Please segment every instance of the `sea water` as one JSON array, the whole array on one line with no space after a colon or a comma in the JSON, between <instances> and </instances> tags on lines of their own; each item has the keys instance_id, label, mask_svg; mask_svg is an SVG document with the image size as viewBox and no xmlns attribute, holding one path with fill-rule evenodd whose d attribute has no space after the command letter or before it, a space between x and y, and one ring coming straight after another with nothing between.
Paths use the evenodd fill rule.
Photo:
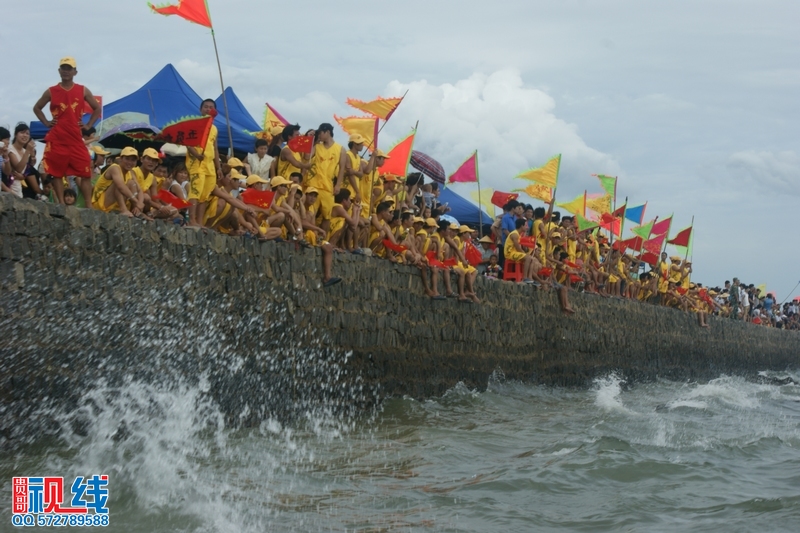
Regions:
<instances>
[{"instance_id":1,"label":"sea water","mask_svg":"<svg viewBox=\"0 0 800 533\"><path fill-rule=\"evenodd\" d=\"M327 413L310 411L290 424L268 419L257 428L233 429L205 394L206 385L159 387L131 381L115 390L100 386L87 394L78 410L56 414L61 437L20 447L0 458L0 504L4 511L0 531L12 531L10 505L12 476L55 475L67 478L98 473L110 475L110 532L323 532L332 531L387 532L448 531L481 532L572 531L800 531L800 385L773 385L727 376L703 383L662 381L630 385L613 374L597 380L591 389L566 389L507 382L498 373L483 393L458 385L439 398L422 401L407 398L387 399L376 410L341 420ZM92 420L88 425L74 423L81 411ZM797 375L775 374L766 377L800 379Z\"/></svg>"}]
</instances>

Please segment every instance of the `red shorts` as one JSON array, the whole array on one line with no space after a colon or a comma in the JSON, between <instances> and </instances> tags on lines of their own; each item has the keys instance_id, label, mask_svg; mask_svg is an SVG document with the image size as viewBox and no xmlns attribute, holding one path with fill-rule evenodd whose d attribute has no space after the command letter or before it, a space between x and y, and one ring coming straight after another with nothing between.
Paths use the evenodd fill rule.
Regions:
<instances>
[{"instance_id":1,"label":"red shorts","mask_svg":"<svg viewBox=\"0 0 800 533\"><path fill-rule=\"evenodd\" d=\"M58 143L47 142L45 148L42 158L43 167L46 173L58 178L73 176L81 178L92 178L91 167L92 163L86 146L73 147Z\"/></svg>"}]
</instances>

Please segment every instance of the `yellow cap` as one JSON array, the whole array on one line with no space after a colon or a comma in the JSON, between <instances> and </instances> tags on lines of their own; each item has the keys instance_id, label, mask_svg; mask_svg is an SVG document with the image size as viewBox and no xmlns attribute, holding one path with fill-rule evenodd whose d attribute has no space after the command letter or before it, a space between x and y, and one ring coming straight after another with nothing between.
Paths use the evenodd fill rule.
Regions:
<instances>
[{"instance_id":1,"label":"yellow cap","mask_svg":"<svg viewBox=\"0 0 800 533\"><path fill-rule=\"evenodd\" d=\"M138 152L135 148L131 147L124 147L120 153L120 157L134 156L138 158Z\"/></svg>"},{"instance_id":2,"label":"yellow cap","mask_svg":"<svg viewBox=\"0 0 800 533\"><path fill-rule=\"evenodd\" d=\"M425 221L422 217L416 216L413 218L413 222L416 223L424 223Z\"/></svg>"},{"instance_id":3,"label":"yellow cap","mask_svg":"<svg viewBox=\"0 0 800 533\"><path fill-rule=\"evenodd\" d=\"M110 155L110 152L107 151L103 149L103 147L96 145L95 145L91 147L91 149L95 154L105 156Z\"/></svg>"},{"instance_id":4,"label":"yellow cap","mask_svg":"<svg viewBox=\"0 0 800 533\"><path fill-rule=\"evenodd\" d=\"M319 192L319 190L313 187L307 187L305 191L306 196L307 195L312 194L318 194Z\"/></svg>"},{"instance_id":5,"label":"yellow cap","mask_svg":"<svg viewBox=\"0 0 800 533\"><path fill-rule=\"evenodd\" d=\"M387 155L381 150L379 149L374 152L374 156L377 157L382 157L388 159L391 157Z\"/></svg>"},{"instance_id":6,"label":"yellow cap","mask_svg":"<svg viewBox=\"0 0 800 533\"><path fill-rule=\"evenodd\" d=\"M671 256L670 259L673 262L677 262L681 261L681 257L679 256Z\"/></svg>"},{"instance_id":7,"label":"yellow cap","mask_svg":"<svg viewBox=\"0 0 800 533\"><path fill-rule=\"evenodd\" d=\"M270 182L270 184L271 188L275 188L279 186L285 185L286 186L291 185L293 182L281 176L275 176Z\"/></svg>"},{"instance_id":8,"label":"yellow cap","mask_svg":"<svg viewBox=\"0 0 800 533\"><path fill-rule=\"evenodd\" d=\"M231 170L230 175L230 179L235 180L245 180L247 177L234 168L234 169Z\"/></svg>"},{"instance_id":9,"label":"yellow cap","mask_svg":"<svg viewBox=\"0 0 800 533\"><path fill-rule=\"evenodd\" d=\"M256 174L252 174L246 178L246 185L249 186L253 185L257 183L269 183L269 181L268 181Z\"/></svg>"},{"instance_id":10,"label":"yellow cap","mask_svg":"<svg viewBox=\"0 0 800 533\"><path fill-rule=\"evenodd\" d=\"M435 219L431 218L427 218L425 221L425 226L428 227L435 227L438 225Z\"/></svg>"},{"instance_id":11,"label":"yellow cap","mask_svg":"<svg viewBox=\"0 0 800 533\"><path fill-rule=\"evenodd\" d=\"M393 182L397 181L397 176L396 176L393 174L386 174L382 176L382 179L386 182Z\"/></svg>"},{"instance_id":12,"label":"yellow cap","mask_svg":"<svg viewBox=\"0 0 800 533\"><path fill-rule=\"evenodd\" d=\"M552 239L553 238L559 238L561 237L561 233L557 232L555 232L551 234Z\"/></svg>"},{"instance_id":13,"label":"yellow cap","mask_svg":"<svg viewBox=\"0 0 800 533\"><path fill-rule=\"evenodd\" d=\"M62 58L59 63L59 66L66 65L68 65L76 69L77 67L76 61L73 57L69 56Z\"/></svg>"},{"instance_id":14,"label":"yellow cap","mask_svg":"<svg viewBox=\"0 0 800 533\"><path fill-rule=\"evenodd\" d=\"M153 159L159 160L160 158L159 152L152 148L146 148L142 153L142 157L149 157Z\"/></svg>"},{"instance_id":15,"label":"yellow cap","mask_svg":"<svg viewBox=\"0 0 800 533\"><path fill-rule=\"evenodd\" d=\"M451 223L448 227L449 229L457 231L459 230L459 225L457 224Z\"/></svg>"},{"instance_id":16,"label":"yellow cap","mask_svg":"<svg viewBox=\"0 0 800 533\"><path fill-rule=\"evenodd\" d=\"M245 166L244 165L241 160L235 157L232 157L227 160L227 165L233 168L242 168Z\"/></svg>"},{"instance_id":17,"label":"yellow cap","mask_svg":"<svg viewBox=\"0 0 800 533\"><path fill-rule=\"evenodd\" d=\"M461 225L459 228L459 233L471 232L475 231L465 225Z\"/></svg>"},{"instance_id":18,"label":"yellow cap","mask_svg":"<svg viewBox=\"0 0 800 533\"><path fill-rule=\"evenodd\" d=\"M357 144L366 144L366 140L361 134L355 133L356 134L352 134L349 138L349 142L351 142Z\"/></svg>"}]
</instances>

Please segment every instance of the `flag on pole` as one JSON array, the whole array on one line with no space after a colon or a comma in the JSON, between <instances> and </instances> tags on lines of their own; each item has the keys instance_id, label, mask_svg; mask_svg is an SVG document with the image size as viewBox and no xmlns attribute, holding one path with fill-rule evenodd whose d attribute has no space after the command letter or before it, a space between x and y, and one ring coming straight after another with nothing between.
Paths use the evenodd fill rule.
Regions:
<instances>
[{"instance_id":1,"label":"flag on pole","mask_svg":"<svg viewBox=\"0 0 800 533\"><path fill-rule=\"evenodd\" d=\"M656 221L655 219L646 224L631 228L631 232L638 236L642 237L644 239L649 239L652 232L653 227Z\"/></svg>"},{"instance_id":2,"label":"flag on pole","mask_svg":"<svg viewBox=\"0 0 800 533\"><path fill-rule=\"evenodd\" d=\"M348 98L346 102L349 105L364 112L380 118L384 120L388 120L403 100L403 97L387 98L379 97L371 102L365 102L360 100Z\"/></svg>"},{"instance_id":3,"label":"flag on pole","mask_svg":"<svg viewBox=\"0 0 800 533\"><path fill-rule=\"evenodd\" d=\"M266 102L263 123L263 130L269 132L272 128L281 126L284 127L290 123L277 111Z\"/></svg>"},{"instance_id":4,"label":"flag on pole","mask_svg":"<svg viewBox=\"0 0 800 533\"><path fill-rule=\"evenodd\" d=\"M586 203L585 194L581 194L574 199L568 202L562 203L557 203L558 206L566 210L571 213L577 215L579 214L584 215L585 203Z\"/></svg>"},{"instance_id":5,"label":"flag on pole","mask_svg":"<svg viewBox=\"0 0 800 533\"><path fill-rule=\"evenodd\" d=\"M492 201L492 198L495 193L490 187L489 189L474 190L470 192L471 198L478 204L488 211L486 212L493 216L495 215L495 208Z\"/></svg>"},{"instance_id":6,"label":"flag on pole","mask_svg":"<svg viewBox=\"0 0 800 533\"><path fill-rule=\"evenodd\" d=\"M580 214L576 214L576 219L578 227L579 232L585 231L591 229L599 227L596 222L590 221L585 218Z\"/></svg>"},{"instance_id":7,"label":"flag on pole","mask_svg":"<svg viewBox=\"0 0 800 533\"><path fill-rule=\"evenodd\" d=\"M640 206L627 208L625 214L625 218L639 225L641 225L644 218L644 214L646 209L647 203Z\"/></svg>"},{"instance_id":8,"label":"flag on pole","mask_svg":"<svg viewBox=\"0 0 800 533\"><path fill-rule=\"evenodd\" d=\"M600 174L596 176L600 182L601 186L606 192L606 193L616 199L616 192L617 178Z\"/></svg>"},{"instance_id":9,"label":"flag on pole","mask_svg":"<svg viewBox=\"0 0 800 533\"><path fill-rule=\"evenodd\" d=\"M669 245L670 244L675 246L688 247L690 241L692 230L692 226L691 226L680 231L674 238L667 241Z\"/></svg>"},{"instance_id":10,"label":"flag on pole","mask_svg":"<svg viewBox=\"0 0 800 533\"><path fill-rule=\"evenodd\" d=\"M170 4L156 6L148 2L148 6L156 13L168 16L171 15L177 15L191 22L201 25L212 29L212 25L206 0L179 0L178 5Z\"/></svg>"},{"instance_id":11,"label":"flag on pole","mask_svg":"<svg viewBox=\"0 0 800 533\"><path fill-rule=\"evenodd\" d=\"M205 147L207 140L213 121L213 116L195 116L193 117L183 117L164 126L159 137L166 142L184 146L201 147Z\"/></svg>"},{"instance_id":12,"label":"flag on pole","mask_svg":"<svg viewBox=\"0 0 800 533\"><path fill-rule=\"evenodd\" d=\"M611 195L607 194L603 196L598 198L588 199L586 202L586 207L594 211L600 215L612 212L612 199Z\"/></svg>"},{"instance_id":13,"label":"flag on pole","mask_svg":"<svg viewBox=\"0 0 800 533\"><path fill-rule=\"evenodd\" d=\"M448 177L448 183L461 183L478 182L477 151L476 151L460 165L457 170Z\"/></svg>"},{"instance_id":14,"label":"flag on pole","mask_svg":"<svg viewBox=\"0 0 800 533\"><path fill-rule=\"evenodd\" d=\"M514 189L515 192L523 192L529 196L542 201L548 204L552 199L552 190L549 186L543 185L537 183L530 185L524 189Z\"/></svg>"},{"instance_id":15,"label":"flag on pole","mask_svg":"<svg viewBox=\"0 0 800 533\"><path fill-rule=\"evenodd\" d=\"M334 115L334 119L348 135L359 134L365 139L364 147L369 149L370 151L374 151L377 140L377 136L379 127L379 119L376 117L350 117L344 118Z\"/></svg>"},{"instance_id":16,"label":"flag on pole","mask_svg":"<svg viewBox=\"0 0 800 533\"><path fill-rule=\"evenodd\" d=\"M666 234L662 234L657 236L652 239L645 241L643 244L644 249L652 253L656 254L660 254L664 242L666 238Z\"/></svg>"},{"instance_id":17,"label":"flag on pole","mask_svg":"<svg viewBox=\"0 0 800 533\"><path fill-rule=\"evenodd\" d=\"M561 159L560 153L549 160L546 164L541 167L528 169L515 176L515 178L529 180L554 189L557 185Z\"/></svg>"},{"instance_id":18,"label":"flag on pole","mask_svg":"<svg viewBox=\"0 0 800 533\"><path fill-rule=\"evenodd\" d=\"M672 219L672 215L669 217L654 224L652 228L651 235L667 235L670 231Z\"/></svg>"},{"instance_id":19,"label":"flag on pole","mask_svg":"<svg viewBox=\"0 0 800 533\"><path fill-rule=\"evenodd\" d=\"M408 165L411 158L412 151L415 138L416 130L412 130L407 136L396 143L391 150L388 151L386 160L384 164L379 170L381 175L388 174L393 174L397 176L407 176Z\"/></svg>"}]
</instances>

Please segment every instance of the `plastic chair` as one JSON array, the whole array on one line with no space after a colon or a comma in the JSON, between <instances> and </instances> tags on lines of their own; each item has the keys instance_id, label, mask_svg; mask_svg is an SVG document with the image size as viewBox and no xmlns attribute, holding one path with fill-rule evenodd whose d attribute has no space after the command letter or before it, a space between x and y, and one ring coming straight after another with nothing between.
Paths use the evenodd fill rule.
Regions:
<instances>
[{"instance_id":1,"label":"plastic chair","mask_svg":"<svg viewBox=\"0 0 800 533\"><path fill-rule=\"evenodd\" d=\"M523 263L519 262L513 261L506 259L504 265L503 280L510 281L520 282L523 278Z\"/></svg>"}]
</instances>

